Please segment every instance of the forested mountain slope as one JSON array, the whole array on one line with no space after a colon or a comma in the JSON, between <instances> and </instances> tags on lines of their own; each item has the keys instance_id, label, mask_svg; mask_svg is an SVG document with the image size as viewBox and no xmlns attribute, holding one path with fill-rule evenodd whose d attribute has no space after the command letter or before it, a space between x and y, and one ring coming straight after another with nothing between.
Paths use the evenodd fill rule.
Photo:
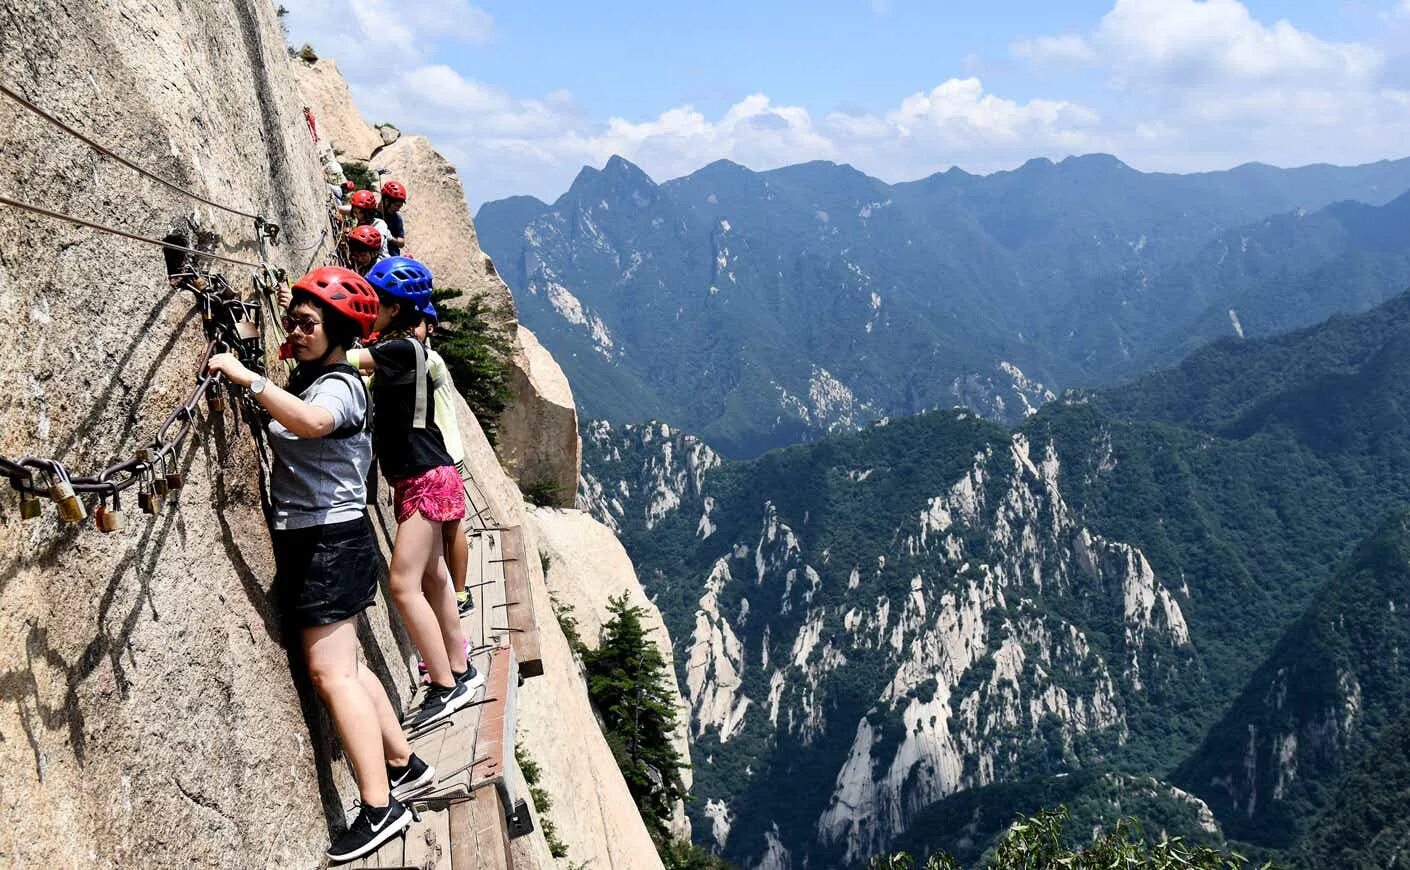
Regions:
<instances>
[{"instance_id":1,"label":"forested mountain slope","mask_svg":"<svg viewBox=\"0 0 1410 870\"><path fill-rule=\"evenodd\" d=\"M916 840L929 824L964 811L976 819L971 846L1046 793L1091 806L1114 804L1083 797L1130 776L1155 778L1150 800L1120 804L1178 832L1293 847L1300 832L1380 733L1365 727L1333 757L1302 762L1299 775L1266 760L1286 751L1286 734L1323 722L1265 706L1282 655L1302 652L1311 671L1288 684L1317 688L1319 709L1347 704L1346 684L1314 650L1343 650L1343 635L1390 656L1405 612L1396 583L1380 539L1357 548L1410 499L1410 371L1410 298L1402 296L1368 312L1272 339L1219 344L1129 386L1054 402L1012 432L955 409L904 418L741 462L723 461L704 441L664 425L587 427L582 503L618 529L676 638L691 638L683 667L697 748L697 831L710 832L728 856L775 865L783 854L833 862ZM1395 717L1393 682L1367 648L1346 653L1337 669L1357 680L1366 723ZM1258 729L1257 812L1250 816L1239 779L1251 715ZM1313 630L1337 613L1390 615L1322 637ZM1052 780L1081 771L1085 786Z\"/></svg>"}]
</instances>

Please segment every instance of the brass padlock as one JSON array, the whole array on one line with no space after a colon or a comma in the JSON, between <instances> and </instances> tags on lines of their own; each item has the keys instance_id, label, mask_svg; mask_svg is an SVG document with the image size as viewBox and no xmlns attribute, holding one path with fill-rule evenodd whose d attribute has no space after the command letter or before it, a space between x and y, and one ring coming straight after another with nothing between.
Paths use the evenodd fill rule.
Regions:
<instances>
[{"instance_id":1,"label":"brass padlock","mask_svg":"<svg viewBox=\"0 0 1410 870\"><path fill-rule=\"evenodd\" d=\"M165 498L169 492L169 487L164 476L156 473L154 469L151 485L154 493L158 498Z\"/></svg>"},{"instance_id":2,"label":"brass padlock","mask_svg":"<svg viewBox=\"0 0 1410 870\"><path fill-rule=\"evenodd\" d=\"M225 397L219 384L212 382L208 388L206 395L207 405L210 412L214 414L223 414L225 411Z\"/></svg>"},{"instance_id":3,"label":"brass padlock","mask_svg":"<svg viewBox=\"0 0 1410 870\"><path fill-rule=\"evenodd\" d=\"M39 518L42 513L42 505L38 497L30 493L22 492L20 496L19 509L20 516L22 520L33 520Z\"/></svg>"},{"instance_id":4,"label":"brass padlock","mask_svg":"<svg viewBox=\"0 0 1410 870\"><path fill-rule=\"evenodd\" d=\"M184 486L184 479L179 469L178 463L179 461L174 448L167 456L167 460L164 464L166 469L164 477L168 488L174 499L176 493Z\"/></svg>"},{"instance_id":5,"label":"brass padlock","mask_svg":"<svg viewBox=\"0 0 1410 870\"><path fill-rule=\"evenodd\" d=\"M162 499L156 494L152 478L156 474L149 466L142 474L142 480L138 483L140 490L138 498L139 506L144 513L151 515L160 514L162 509Z\"/></svg>"},{"instance_id":6,"label":"brass padlock","mask_svg":"<svg viewBox=\"0 0 1410 870\"><path fill-rule=\"evenodd\" d=\"M56 462L50 478L49 496L57 505L60 518L65 523L78 523L87 518L87 510L74 491L67 474Z\"/></svg>"},{"instance_id":7,"label":"brass padlock","mask_svg":"<svg viewBox=\"0 0 1410 870\"><path fill-rule=\"evenodd\" d=\"M123 518L117 491L113 489L113 505L110 509L106 503L101 501L94 511L95 523L99 531L105 533L111 533L119 531L123 528Z\"/></svg>"}]
</instances>

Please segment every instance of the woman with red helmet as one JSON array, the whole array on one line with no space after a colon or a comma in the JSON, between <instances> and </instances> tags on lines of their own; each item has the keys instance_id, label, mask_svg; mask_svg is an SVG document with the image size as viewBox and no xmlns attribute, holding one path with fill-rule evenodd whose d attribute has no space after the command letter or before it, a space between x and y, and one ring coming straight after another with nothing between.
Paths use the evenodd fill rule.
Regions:
<instances>
[{"instance_id":1,"label":"woman with red helmet","mask_svg":"<svg viewBox=\"0 0 1410 870\"><path fill-rule=\"evenodd\" d=\"M390 233L387 243L388 252L392 256L400 256L405 245L405 236L404 223L400 212L407 199L407 189L400 181L389 180L381 187L381 215Z\"/></svg>"},{"instance_id":2,"label":"woman with red helmet","mask_svg":"<svg viewBox=\"0 0 1410 870\"><path fill-rule=\"evenodd\" d=\"M369 226L376 229L380 235L379 255L382 259L390 255L387 243L391 233L386 223L380 216L376 193L370 190L357 190L350 196L349 202L356 226Z\"/></svg>"},{"instance_id":3,"label":"woman with red helmet","mask_svg":"<svg viewBox=\"0 0 1410 870\"><path fill-rule=\"evenodd\" d=\"M434 783L435 771L413 753L380 679L359 662L355 617L374 604L381 561L365 512L367 476L372 462L368 394L357 372L346 360L346 351L356 340L369 338L380 309L377 294L360 275L341 267L322 267L296 281L285 321L292 357L298 362L286 390L251 371L228 352L212 356L208 367L249 392L270 417L268 440L275 460L270 485L272 538L277 572L271 589L291 643L295 636L313 684L328 709L355 774L361 798L361 812L327 850L331 860L348 861L369 853L410 825L411 813L401 801Z\"/></svg>"},{"instance_id":4,"label":"woman with red helmet","mask_svg":"<svg viewBox=\"0 0 1410 870\"><path fill-rule=\"evenodd\" d=\"M361 225L353 228L347 234L348 249L352 267L359 275L366 275L374 264L385 257L386 237L372 225Z\"/></svg>"}]
</instances>

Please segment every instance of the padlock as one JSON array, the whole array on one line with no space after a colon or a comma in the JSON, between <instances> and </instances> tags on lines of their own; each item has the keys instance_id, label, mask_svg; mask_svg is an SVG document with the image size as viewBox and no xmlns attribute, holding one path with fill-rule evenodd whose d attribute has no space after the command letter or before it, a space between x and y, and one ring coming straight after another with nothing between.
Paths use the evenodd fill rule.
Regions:
<instances>
[{"instance_id":1,"label":"padlock","mask_svg":"<svg viewBox=\"0 0 1410 870\"><path fill-rule=\"evenodd\" d=\"M226 405L224 395L222 389L219 384L213 381L207 388L206 397L208 409L213 414L224 414Z\"/></svg>"},{"instance_id":2,"label":"padlock","mask_svg":"<svg viewBox=\"0 0 1410 870\"><path fill-rule=\"evenodd\" d=\"M174 447L171 452L166 455L165 468L165 481L174 501L175 495L184 485L184 478L179 470L178 459Z\"/></svg>"},{"instance_id":3,"label":"padlock","mask_svg":"<svg viewBox=\"0 0 1410 870\"><path fill-rule=\"evenodd\" d=\"M87 518L87 512L85 507L74 491L67 474L59 464L55 463L50 478L49 496L57 505L60 518L64 523L78 523Z\"/></svg>"},{"instance_id":4,"label":"padlock","mask_svg":"<svg viewBox=\"0 0 1410 870\"><path fill-rule=\"evenodd\" d=\"M95 523L100 532L109 533L120 531L123 527L123 518L117 491L113 489L113 505L110 509L106 503L101 501L94 511Z\"/></svg>"},{"instance_id":5,"label":"padlock","mask_svg":"<svg viewBox=\"0 0 1410 870\"><path fill-rule=\"evenodd\" d=\"M159 499L163 499L169 494L169 487L164 476L156 473L154 469L151 484L152 490Z\"/></svg>"},{"instance_id":6,"label":"padlock","mask_svg":"<svg viewBox=\"0 0 1410 870\"><path fill-rule=\"evenodd\" d=\"M19 509L20 516L22 520L33 520L39 518L42 513L42 505L38 498L31 493L22 492L20 496Z\"/></svg>"},{"instance_id":7,"label":"padlock","mask_svg":"<svg viewBox=\"0 0 1410 870\"><path fill-rule=\"evenodd\" d=\"M160 514L162 509L162 499L156 494L151 477L156 473L149 468L142 473L142 479L139 485L140 489L139 496L139 506L144 513L151 515Z\"/></svg>"}]
</instances>

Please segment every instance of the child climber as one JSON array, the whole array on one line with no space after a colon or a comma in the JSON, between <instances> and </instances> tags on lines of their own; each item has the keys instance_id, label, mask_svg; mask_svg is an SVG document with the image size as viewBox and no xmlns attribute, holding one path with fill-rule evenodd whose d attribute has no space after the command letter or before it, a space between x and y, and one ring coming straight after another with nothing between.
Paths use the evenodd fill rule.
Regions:
<instances>
[{"instance_id":1,"label":"child climber","mask_svg":"<svg viewBox=\"0 0 1410 870\"><path fill-rule=\"evenodd\" d=\"M208 367L249 392L272 418L267 430L274 459L270 490L276 575L272 589L287 627L296 629L309 677L330 713L357 780L362 806L349 828L335 839L326 853L333 861L348 861L370 853L409 825L413 818L402 800L434 783L435 771L413 753L380 680L358 661L356 616L375 602L378 550L365 514L365 482L371 462L367 393L356 370L345 361L346 348L370 335L379 312L378 297L364 279L346 268L322 267L295 282L285 322L289 350L297 363L287 391L253 372L228 353L213 355Z\"/></svg>"},{"instance_id":2,"label":"child climber","mask_svg":"<svg viewBox=\"0 0 1410 870\"><path fill-rule=\"evenodd\" d=\"M381 338L358 358L363 371L373 372L371 388L375 417L374 446L382 472L392 486L398 528L393 550L390 584L393 599L426 666L431 682L424 701L407 723L414 731L445 717L466 704L484 680L469 661L454 592L439 568L443 557L442 525L461 521L465 512L462 486L434 416L431 381L424 344L413 334L431 297L432 277L423 264L400 256L377 262L366 277L379 296L380 305L375 327Z\"/></svg>"},{"instance_id":3,"label":"child climber","mask_svg":"<svg viewBox=\"0 0 1410 870\"><path fill-rule=\"evenodd\" d=\"M378 231L381 241L379 255L384 258L389 256L388 245L388 239L392 235L385 221L380 217L376 195L371 190L358 190L351 194L349 201L354 221L357 226L370 226Z\"/></svg>"},{"instance_id":4,"label":"child climber","mask_svg":"<svg viewBox=\"0 0 1410 870\"><path fill-rule=\"evenodd\" d=\"M400 256L406 244L403 217L399 214L407 199L407 191L404 185L394 180L389 180L381 187L381 216L388 229L387 249L390 256Z\"/></svg>"}]
</instances>

